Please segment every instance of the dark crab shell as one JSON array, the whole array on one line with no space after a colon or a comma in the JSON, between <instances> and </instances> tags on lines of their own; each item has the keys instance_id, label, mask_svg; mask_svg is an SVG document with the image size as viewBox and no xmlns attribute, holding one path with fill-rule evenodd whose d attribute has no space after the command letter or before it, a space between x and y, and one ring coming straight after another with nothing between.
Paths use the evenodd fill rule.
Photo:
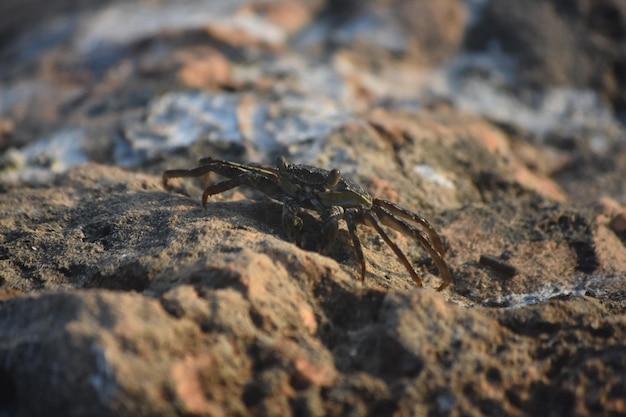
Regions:
<instances>
[{"instance_id":1,"label":"dark crab shell","mask_svg":"<svg viewBox=\"0 0 626 417\"><path fill-rule=\"evenodd\" d=\"M335 206L340 206L344 208L362 208L371 207L373 200L369 193L360 186L342 177L339 169L327 170L312 166L291 164L283 157L279 157L277 161L279 183L287 194L301 203L310 202L313 209L320 211Z\"/></svg>"}]
</instances>

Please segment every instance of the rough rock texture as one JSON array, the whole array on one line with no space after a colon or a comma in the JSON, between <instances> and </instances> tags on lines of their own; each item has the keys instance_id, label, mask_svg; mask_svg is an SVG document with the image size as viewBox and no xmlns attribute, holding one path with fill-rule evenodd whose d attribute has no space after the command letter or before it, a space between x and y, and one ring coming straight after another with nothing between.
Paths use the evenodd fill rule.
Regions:
<instances>
[{"instance_id":1,"label":"rough rock texture","mask_svg":"<svg viewBox=\"0 0 626 417\"><path fill-rule=\"evenodd\" d=\"M600 140L586 129L571 137L534 137L514 123L503 123L458 109L453 102L421 90L425 70L456 50L461 41L466 12L461 2L285 2L213 2L199 24L197 5L126 3L74 14L51 25L58 37L41 46L28 30L0 54L11 59L0 73L0 416L60 415L75 416L304 416L616 416L626 414L626 139L619 121L616 135ZM203 188L220 178L171 179L171 190L162 189L162 169L194 167L199 156L270 164L279 153L296 162L340 170L375 196L393 201L428 218L443 240L454 283L441 293L435 290L441 282L423 247L397 232L389 232L423 279L425 288L417 288L399 261L372 228L358 226L368 268L363 282L345 223L330 253L319 254L320 226L318 213L304 211L303 247L290 243L281 227L281 204L245 186L211 197L205 210L199 204ZM443 42L435 52L427 35L410 35L406 30L431 15L429 34ZM132 31L118 25L120 13L141 12ZM386 44L372 41L379 33L371 28L396 30ZM445 29L434 23L449 15L456 26Z\"/></svg>"}]
</instances>

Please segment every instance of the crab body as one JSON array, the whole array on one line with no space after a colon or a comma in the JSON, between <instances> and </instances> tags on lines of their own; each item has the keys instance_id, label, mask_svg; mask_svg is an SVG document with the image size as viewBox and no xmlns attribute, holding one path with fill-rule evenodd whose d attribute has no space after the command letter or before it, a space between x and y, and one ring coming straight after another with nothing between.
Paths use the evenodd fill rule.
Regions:
<instances>
[{"instance_id":1,"label":"crab body","mask_svg":"<svg viewBox=\"0 0 626 417\"><path fill-rule=\"evenodd\" d=\"M451 282L451 275L444 258L444 250L440 237L426 220L417 214L388 201L371 197L367 191L357 184L343 177L338 169L327 170L306 165L291 164L283 157L278 157L274 168L255 164L246 165L210 158L200 159L198 167L189 170L185 169L168 170L163 173L163 185L167 189L169 179L180 177L200 177L212 172L227 178L225 181L210 185L203 191L202 204L205 208L208 197L242 185L248 185L261 191L270 197L283 203L282 222L285 232L290 240L296 241L301 234L302 222L299 213L302 208L314 210L320 213L322 218L322 249L329 249L336 239L339 228L339 220L345 219L361 270L361 279L364 279L366 267L361 244L356 232L356 224L369 225L375 229L403 264L416 284L421 287L422 283L406 256L389 236L383 226L387 226L419 241L429 254L436 266L443 281L438 290L446 288Z\"/></svg>"}]
</instances>

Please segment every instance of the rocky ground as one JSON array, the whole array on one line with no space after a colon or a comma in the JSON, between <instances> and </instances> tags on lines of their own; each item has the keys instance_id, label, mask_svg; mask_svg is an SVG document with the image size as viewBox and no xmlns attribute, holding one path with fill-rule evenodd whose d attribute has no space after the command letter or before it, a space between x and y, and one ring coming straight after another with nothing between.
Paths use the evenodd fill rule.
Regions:
<instances>
[{"instance_id":1,"label":"rocky ground","mask_svg":"<svg viewBox=\"0 0 626 417\"><path fill-rule=\"evenodd\" d=\"M619 0L579 2L493 0L489 2L372 0L365 2L282 1L192 2L29 2L0 4L0 416L54 415L127 416L157 415L510 416L626 416L626 107L626 3ZM245 186L211 197L205 210L199 202L205 185L220 178L172 179L170 191L160 184L163 169L194 167L202 156L271 165L278 154L297 162L340 171L375 196L391 200L426 217L442 237L454 283L439 293L440 279L425 250L410 238L389 232L425 282L420 289L374 229L358 226L368 268L363 282L345 223L332 250L321 255L319 214L305 210L301 247L290 242L281 227L282 205Z\"/></svg>"}]
</instances>

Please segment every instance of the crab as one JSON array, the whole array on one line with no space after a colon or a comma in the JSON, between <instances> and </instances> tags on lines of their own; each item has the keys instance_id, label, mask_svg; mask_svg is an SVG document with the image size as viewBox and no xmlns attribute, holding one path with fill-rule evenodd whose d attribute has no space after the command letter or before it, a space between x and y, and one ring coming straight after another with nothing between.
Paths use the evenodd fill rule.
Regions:
<instances>
[{"instance_id":1,"label":"crab","mask_svg":"<svg viewBox=\"0 0 626 417\"><path fill-rule=\"evenodd\" d=\"M357 225L367 225L373 227L395 254L406 269L417 286L422 287L422 281L404 253L390 237L384 225L418 241L430 255L443 281L437 290L443 290L452 283L450 270L444 259L445 253L441 239L431 225L421 216L386 200L374 198L361 186L343 177L339 169L327 170L311 166L290 163L285 157L278 156L275 168L252 163L247 165L211 158L200 159L198 167L191 169L174 169L164 171L162 176L163 186L167 189L170 178L191 177L201 177L210 173L215 173L228 179L207 186L202 195L202 206L206 208L207 201L210 196L244 185L252 187L261 191L272 199L282 202L282 225L289 240L294 241L301 235L303 223L299 213L301 209L313 210L321 214L321 240L323 249L328 250L335 242L339 229L339 220L345 220L347 227L361 271L360 278L364 281L366 270L366 265L362 247L357 232Z\"/></svg>"}]
</instances>

